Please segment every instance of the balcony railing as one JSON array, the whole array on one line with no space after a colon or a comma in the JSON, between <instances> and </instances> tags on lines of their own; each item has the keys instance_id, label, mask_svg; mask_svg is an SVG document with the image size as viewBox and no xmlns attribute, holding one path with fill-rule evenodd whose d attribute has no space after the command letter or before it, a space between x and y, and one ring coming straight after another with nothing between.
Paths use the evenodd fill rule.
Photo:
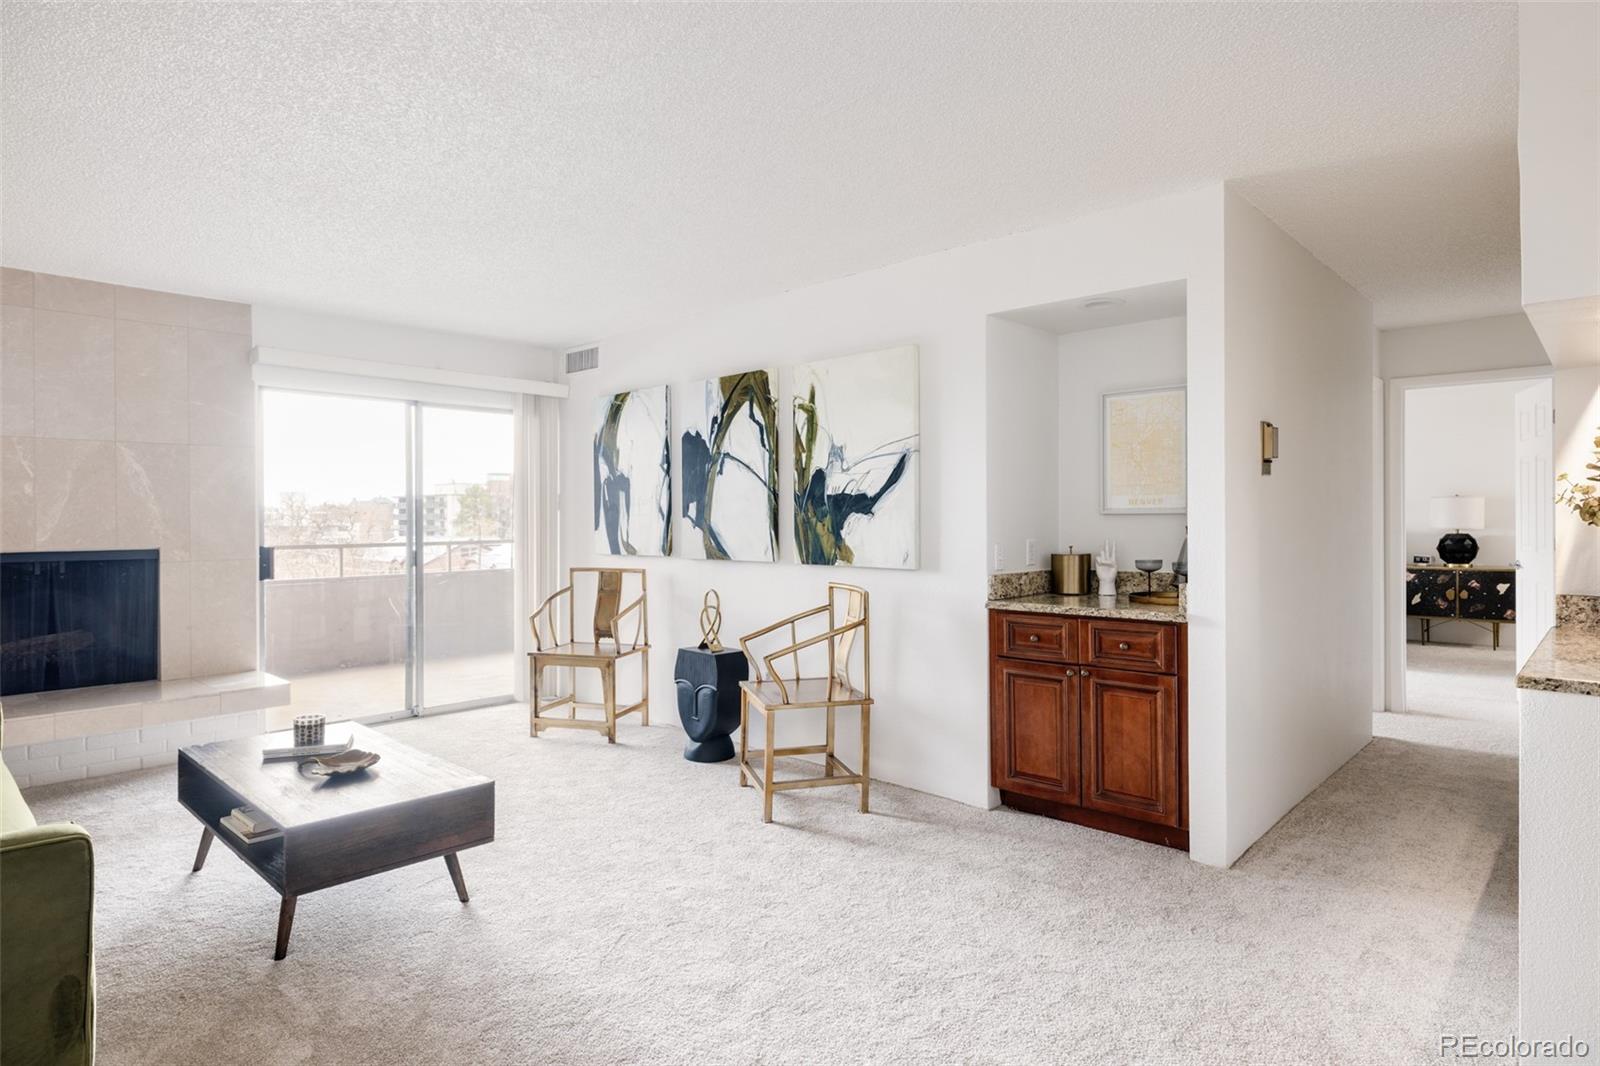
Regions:
<instances>
[{"instance_id":1,"label":"balcony railing","mask_svg":"<svg viewBox=\"0 0 1600 1066\"><path fill-rule=\"evenodd\" d=\"M413 584L401 567L405 545L379 544L278 545L277 578L263 582L261 593L265 670L293 679L322 672L407 662L414 627L425 631L428 662L503 653L508 665L519 627L514 612L516 574L512 567L509 541L442 541L426 544L432 563L419 580L423 593L420 613L414 613ZM373 549L392 555L395 569L377 569Z\"/></svg>"},{"instance_id":2,"label":"balcony railing","mask_svg":"<svg viewBox=\"0 0 1600 1066\"><path fill-rule=\"evenodd\" d=\"M266 576L275 581L318 580L395 575L405 573L407 547L402 543L376 542L275 545L265 548ZM424 540L422 547L422 571L426 573L513 569L513 541L480 539L476 540Z\"/></svg>"}]
</instances>

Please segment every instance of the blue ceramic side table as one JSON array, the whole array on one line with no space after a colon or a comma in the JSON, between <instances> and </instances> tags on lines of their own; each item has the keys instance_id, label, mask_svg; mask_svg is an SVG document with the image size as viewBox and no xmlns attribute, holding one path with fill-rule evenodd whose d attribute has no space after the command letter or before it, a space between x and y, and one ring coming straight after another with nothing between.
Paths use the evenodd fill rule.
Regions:
<instances>
[{"instance_id":1,"label":"blue ceramic side table","mask_svg":"<svg viewBox=\"0 0 1600 1066\"><path fill-rule=\"evenodd\" d=\"M733 758L736 753L730 734L738 728L740 719L740 683L748 678L748 660L742 651L731 649L714 651L701 647L686 647L679 650L674 671L680 719L691 740L684 750L685 759L697 762L722 762Z\"/></svg>"}]
</instances>

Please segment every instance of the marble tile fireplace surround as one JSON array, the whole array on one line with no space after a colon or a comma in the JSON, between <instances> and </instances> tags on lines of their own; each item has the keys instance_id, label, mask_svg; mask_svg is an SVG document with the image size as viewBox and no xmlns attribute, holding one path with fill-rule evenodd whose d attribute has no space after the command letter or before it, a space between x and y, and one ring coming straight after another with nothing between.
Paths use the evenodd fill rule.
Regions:
<instances>
[{"instance_id":1,"label":"marble tile fireplace surround","mask_svg":"<svg viewBox=\"0 0 1600 1066\"><path fill-rule=\"evenodd\" d=\"M255 400L250 368L251 310L248 305L6 268L0 269L0 553L156 549L159 554L159 680L5 697L4 757L22 786L170 761L181 744L261 729L266 707L288 703L288 684L257 671Z\"/></svg>"}]
</instances>

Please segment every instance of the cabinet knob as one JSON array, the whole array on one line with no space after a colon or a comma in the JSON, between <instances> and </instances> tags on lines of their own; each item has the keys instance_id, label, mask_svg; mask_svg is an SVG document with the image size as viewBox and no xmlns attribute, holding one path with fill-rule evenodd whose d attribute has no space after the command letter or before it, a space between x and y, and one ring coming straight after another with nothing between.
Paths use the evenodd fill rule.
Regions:
<instances>
[{"instance_id":1,"label":"cabinet knob","mask_svg":"<svg viewBox=\"0 0 1600 1066\"><path fill-rule=\"evenodd\" d=\"M1119 650L1124 651L1130 650L1131 646L1130 642L1119 642L1118 646Z\"/></svg>"},{"instance_id":2,"label":"cabinet knob","mask_svg":"<svg viewBox=\"0 0 1600 1066\"><path fill-rule=\"evenodd\" d=\"M1080 668L1080 676L1085 677L1089 677L1089 670Z\"/></svg>"},{"instance_id":3,"label":"cabinet knob","mask_svg":"<svg viewBox=\"0 0 1600 1066\"><path fill-rule=\"evenodd\" d=\"M1037 634L1033 634L1028 637L1030 643L1035 643L1039 642L1040 638Z\"/></svg>"}]
</instances>

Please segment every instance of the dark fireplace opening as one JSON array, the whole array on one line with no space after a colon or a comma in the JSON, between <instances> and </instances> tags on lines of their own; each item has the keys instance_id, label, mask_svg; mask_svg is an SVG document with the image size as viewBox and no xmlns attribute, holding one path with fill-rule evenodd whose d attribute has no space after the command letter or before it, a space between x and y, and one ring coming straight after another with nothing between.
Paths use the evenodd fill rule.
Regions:
<instances>
[{"instance_id":1,"label":"dark fireplace opening","mask_svg":"<svg viewBox=\"0 0 1600 1066\"><path fill-rule=\"evenodd\" d=\"M158 552L153 550L7 553L0 556L0 696L156 679L158 674L159 607Z\"/></svg>"}]
</instances>

